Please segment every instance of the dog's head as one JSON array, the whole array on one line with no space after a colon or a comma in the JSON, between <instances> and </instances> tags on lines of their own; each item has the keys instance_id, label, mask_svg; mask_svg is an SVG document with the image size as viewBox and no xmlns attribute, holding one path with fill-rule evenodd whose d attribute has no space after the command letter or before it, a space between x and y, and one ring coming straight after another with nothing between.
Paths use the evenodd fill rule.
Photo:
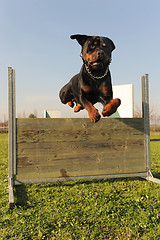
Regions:
<instances>
[{"instance_id":1,"label":"dog's head","mask_svg":"<svg viewBox=\"0 0 160 240\"><path fill-rule=\"evenodd\" d=\"M90 71L101 72L105 71L109 64L111 60L111 54L115 47L114 43L108 38L107 37L91 36L76 34L78 35L73 35L72 34L71 39L76 39L78 42L82 47L82 58L84 62L90 70Z\"/></svg>"}]
</instances>

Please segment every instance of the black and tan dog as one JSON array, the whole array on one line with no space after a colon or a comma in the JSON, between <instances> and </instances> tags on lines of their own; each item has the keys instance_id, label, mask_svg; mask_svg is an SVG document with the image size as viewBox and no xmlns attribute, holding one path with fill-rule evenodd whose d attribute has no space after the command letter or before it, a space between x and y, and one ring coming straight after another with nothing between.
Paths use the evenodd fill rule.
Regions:
<instances>
[{"instance_id":1,"label":"black and tan dog","mask_svg":"<svg viewBox=\"0 0 160 240\"><path fill-rule=\"evenodd\" d=\"M120 98L113 99L113 96L111 78L109 69L109 65L111 61L111 54L115 47L114 43L108 38L104 37L95 36L91 36L76 34L78 35L72 35L70 39L76 39L82 47L82 53L83 65L79 74L75 75L61 90L59 95L61 100L65 105L67 102L70 107L74 107L74 103L76 103L76 107L74 108L74 112L79 112L80 110L85 108L88 112L88 114L92 122L97 122L101 117L97 109L93 105L98 102L102 102L103 106L102 116L109 116L116 112L117 109L121 103Z\"/></svg>"}]
</instances>

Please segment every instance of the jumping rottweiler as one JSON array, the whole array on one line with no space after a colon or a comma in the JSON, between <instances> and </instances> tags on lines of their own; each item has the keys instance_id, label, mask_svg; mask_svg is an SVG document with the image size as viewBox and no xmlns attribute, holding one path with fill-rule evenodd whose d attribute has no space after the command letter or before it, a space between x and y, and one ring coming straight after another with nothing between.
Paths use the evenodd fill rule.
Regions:
<instances>
[{"instance_id":1,"label":"jumping rottweiler","mask_svg":"<svg viewBox=\"0 0 160 240\"><path fill-rule=\"evenodd\" d=\"M73 112L78 112L82 109L86 109L90 118L92 122L96 122L100 120L100 115L98 111L93 105L98 102L102 102L103 106L102 116L109 116L116 112L121 103L120 98L113 99L112 85L111 81L111 77L109 69L109 65L111 62L111 54L115 47L114 43L110 39L106 37L95 36L91 36L76 34L78 35L71 35L71 39L76 39L82 47L81 56L83 61L83 65L79 74L73 76L69 83L66 84L61 90L59 95L62 103L64 104L68 103L69 107L74 107L75 102L76 105Z\"/></svg>"}]
</instances>

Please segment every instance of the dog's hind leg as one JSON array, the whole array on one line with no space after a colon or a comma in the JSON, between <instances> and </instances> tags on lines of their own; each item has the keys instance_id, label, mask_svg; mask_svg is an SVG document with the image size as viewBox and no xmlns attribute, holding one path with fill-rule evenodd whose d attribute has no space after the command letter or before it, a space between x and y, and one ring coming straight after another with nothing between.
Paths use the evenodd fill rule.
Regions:
<instances>
[{"instance_id":1,"label":"dog's hind leg","mask_svg":"<svg viewBox=\"0 0 160 240\"><path fill-rule=\"evenodd\" d=\"M72 109L74 106L74 100L70 101L69 100L68 104Z\"/></svg>"},{"instance_id":2,"label":"dog's hind leg","mask_svg":"<svg viewBox=\"0 0 160 240\"><path fill-rule=\"evenodd\" d=\"M60 91L59 96L62 103L64 104L68 103L69 106L72 107L74 106L74 97L71 92L70 83L66 84Z\"/></svg>"}]
</instances>

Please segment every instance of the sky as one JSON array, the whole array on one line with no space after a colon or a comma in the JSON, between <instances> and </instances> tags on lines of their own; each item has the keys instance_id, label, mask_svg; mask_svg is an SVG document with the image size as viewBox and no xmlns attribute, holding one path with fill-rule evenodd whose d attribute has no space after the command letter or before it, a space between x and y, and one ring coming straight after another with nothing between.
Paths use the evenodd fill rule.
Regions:
<instances>
[{"instance_id":1,"label":"sky","mask_svg":"<svg viewBox=\"0 0 160 240\"><path fill-rule=\"evenodd\" d=\"M0 0L0 122L8 118L8 67L14 67L16 74L16 101L17 117L27 116L31 113L37 111L39 117L43 117L43 113L44 109L60 110L62 113L62 117L86 117L85 109L79 113L75 114L72 109L67 106L62 104L59 99L59 90L69 81L71 77L79 72L82 64L81 58L79 57L81 49L76 40L71 40L70 35L79 33L80 34L105 36L111 38L116 47L112 54L112 61L110 68L113 85L134 84L134 100L135 104L141 105L141 76L145 74L149 74L150 100L150 105L155 111L160 113L160 76L160 0L101 0L97 1L93 0L83 0L79 1L71 0L64 1L60 0Z\"/></svg>"}]
</instances>

